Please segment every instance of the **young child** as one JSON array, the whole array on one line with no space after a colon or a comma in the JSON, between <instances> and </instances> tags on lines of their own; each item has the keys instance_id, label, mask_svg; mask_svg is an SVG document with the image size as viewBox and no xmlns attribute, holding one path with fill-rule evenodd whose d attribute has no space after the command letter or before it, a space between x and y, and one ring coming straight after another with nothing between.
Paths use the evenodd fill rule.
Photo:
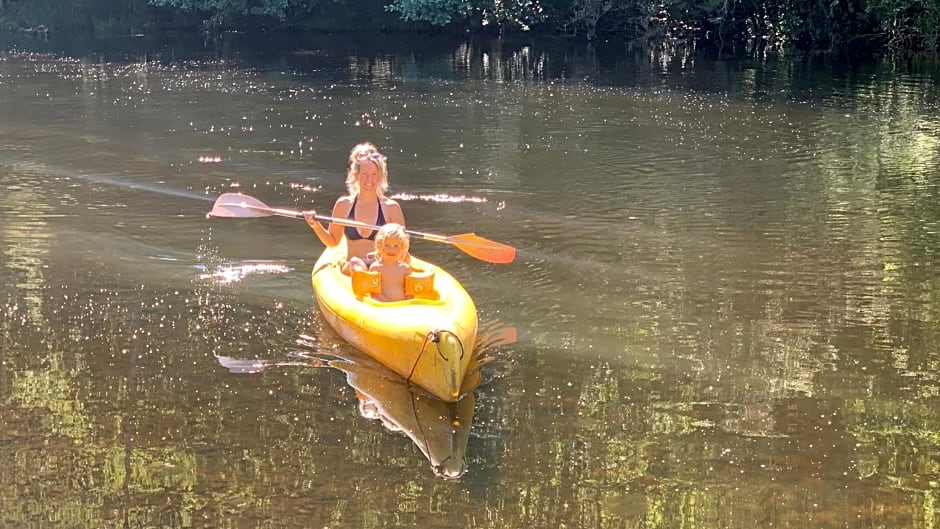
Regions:
<instances>
[{"instance_id":1,"label":"young child","mask_svg":"<svg viewBox=\"0 0 940 529\"><path fill-rule=\"evenodd\" d=\"M405 279L412 271L408 263L409 237L403 226L397 223L387 223L379 229L375 241L376 261L370 265L369 270L380 272L381 280L381 293L372 295L376 299L382 301L399 301L407 298L405 287Z\"/></svg>"}]
</instances>

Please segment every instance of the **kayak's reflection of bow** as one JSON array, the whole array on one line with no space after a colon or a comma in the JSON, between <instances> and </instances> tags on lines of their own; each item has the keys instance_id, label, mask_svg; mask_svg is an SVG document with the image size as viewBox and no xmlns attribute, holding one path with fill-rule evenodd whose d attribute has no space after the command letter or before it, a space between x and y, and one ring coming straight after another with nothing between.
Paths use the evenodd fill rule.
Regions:
<instances>
[{"instance_id":1,"label":"kayak's reflection of bow","mask_svg":"<svg viewBox=\"0 0 940 529\"><path fill-rule=\"evenodd\" d=\"M429 461L435 474L448 479L457 479L468 470L465 457L474 410L474 397L472 392L467 393L458 401L451 403L441 401L409 384L402 378L378 364L370 365L350 363L344 366L335 366L345 371L348 384L355 389L359 402L359 410L363 417L380 420L386 428L406 434L418 447Z\"/></svg>"},{"instance_id":2,"label":"kayak's reflection of bow","mask_svg":"<svg viewBox=\"0 0 940 529\"><path fill-rule=\"evenodd\" d=\"M359 411L364 418L379 420L389 430L402 432L410 438L428 459L435 474L446 479L458 479L467 471L466 454L475 401L473 393L480 381L480 367L491 359L484 355L486 349L515 341L515 329L505 327L481 337L478 343L482 344L475 354L462 391L463 397L455 402L444 402L410 384L406 380L371 358L344 347L342 358L333 352L338 348L331 348L329 353L311 353L304 351L294 353L295 361L285 362L274 362L263 360L241 360L217 355L218 362L232 373L257 373L274 366L332 367L345 373L347 382L355 391L359 402ZM308 349L319 349L311 337L303 336L297 341Z\"/></svg>"}]
</instances>

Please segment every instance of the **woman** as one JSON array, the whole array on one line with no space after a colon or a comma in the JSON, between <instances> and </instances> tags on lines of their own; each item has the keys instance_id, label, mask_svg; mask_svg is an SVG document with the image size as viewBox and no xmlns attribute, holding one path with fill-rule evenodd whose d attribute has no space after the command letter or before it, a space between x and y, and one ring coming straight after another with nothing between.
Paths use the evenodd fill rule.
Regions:
<instances>
[{"instance_id":1,"label":"woman","mask_svg":"<svg viewBox=\"0 0 940 529\"><path fill-rule=\"evenodd\" d=\"M346 183L349 195L340 197L334 205L331 216L335 218L344 218L378 226L393 222L404 226L404 217L400 206L396 201L385 196L388 186L386 157L379 152L375 145L367 142L356 145L350 152ZM353 269L367 270L369 266L375 259L374 253L376 230L346 226L331 222L326 228L315 219L316 211L307 211L304 218L324 245L335 246L346 240L347 261L343 266L343 273L349 273Z\"/></svg>"}]
</instances>

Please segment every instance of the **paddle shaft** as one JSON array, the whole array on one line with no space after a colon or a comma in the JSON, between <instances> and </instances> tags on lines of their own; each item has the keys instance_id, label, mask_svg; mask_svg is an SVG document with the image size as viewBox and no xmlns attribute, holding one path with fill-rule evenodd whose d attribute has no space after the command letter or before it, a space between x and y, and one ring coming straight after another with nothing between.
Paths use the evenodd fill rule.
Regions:
<instances>
[{"instance_id":1,"label":"paddle shaft","mask_svg":"<svg viewBox=\"0 0 940 529\"><path fill-rule=\"evenodd\" d=\"M234 204L220 204L224 207L237 207L250 209L268 213L272 215L298 219L304 219L305 216L303 212L293 210L277 208L264 207L243 203ZM380 226L350 219L338 218L316 214L312 216L319 221L330 222L346 226L376 230L380 229ZM405 230L408 234L422 238L422 239L446 243L450 242L447 237L430 233L411 230Z\"/></svg>"},{"instance_id":2,"label":"paddle shaft","mask_svg":"<svg viewBox=\"0 0 940 529\"><path fill-rule=\"evenodd\" d=\"M422 239L449 244L478 259L492 263L509 263L514 259L516 248L489 240L471 233L448 236L410 230L405 230L408 234ZM297 219L305 219L305 213L296 210L273 208L250 196L237 193L227 193L219 197L209 215L217 217L240 218L251 217L280 216ZM313 214L313 219L351 227L378 230L380 226L355 220Z\"/></svg>"}]
</instances>

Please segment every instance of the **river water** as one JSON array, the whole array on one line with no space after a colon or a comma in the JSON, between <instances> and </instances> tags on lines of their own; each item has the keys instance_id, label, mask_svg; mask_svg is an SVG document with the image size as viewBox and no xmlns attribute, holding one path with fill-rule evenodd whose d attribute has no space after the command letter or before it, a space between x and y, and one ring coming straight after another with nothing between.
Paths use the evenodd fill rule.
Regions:
<instances>
[{"instance_id":1,"label":"river water","mask_svg":"<svg viewBox=\"0 0 940 529\"><path fill-rule=\"evenodd\" d=\"M451 528L938 528L940 517L940 65L925 59L843 60L836 56L700 57L681 49L588 48L556 42L404 40L387 36L378 43L347 38L187 41L7 42L0 56L0 521L3 527ZM320 244L303 222L285 218L207 219L213 200L223 192L243 191L274 206L327 212L343 188L344 161L352 144L373 140L389 157L392 192L402 202L409 228L446 235L471 232L518 248L513 264L486 264L444 244L416 240L413 252L448 268L475 298L488 343L479 387L455 406L428 400L357 355L328 328L317 311L308 278ZM447 480L431 466L463 458L464 476Z\"/></svg>"}]
</instances>

